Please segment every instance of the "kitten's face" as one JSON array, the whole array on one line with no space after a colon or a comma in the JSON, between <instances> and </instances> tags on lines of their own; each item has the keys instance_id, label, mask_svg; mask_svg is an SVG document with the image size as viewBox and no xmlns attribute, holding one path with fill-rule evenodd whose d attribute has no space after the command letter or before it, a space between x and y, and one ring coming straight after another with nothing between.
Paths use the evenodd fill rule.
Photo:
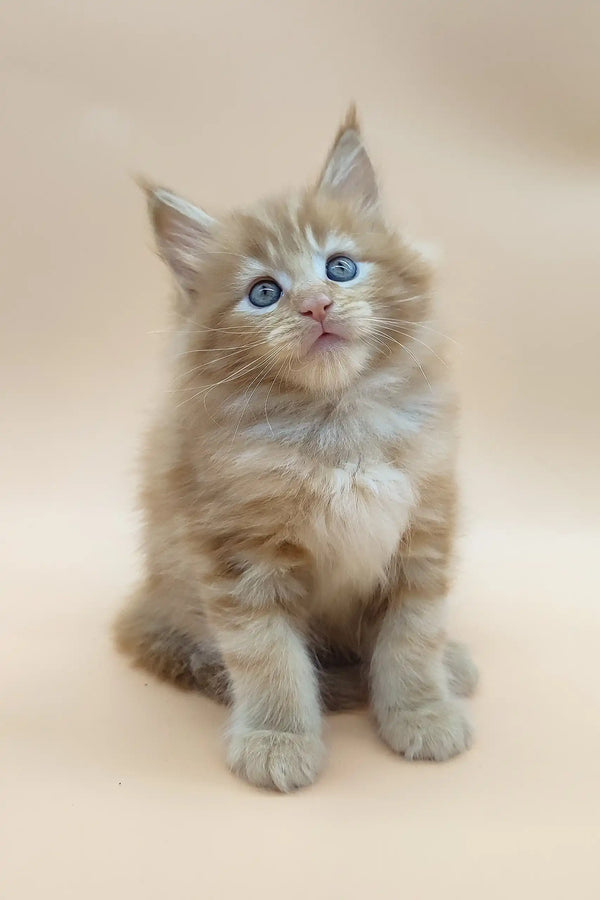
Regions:
<instances>
[{"instance_id":1,"label":"kitten's face","mask_svg":"<svg viewBox=\"0 0 600 900\"><path fill-rule=\"evenodd\" d=\"M426 316L428 271L420 256L386 230L377 208L377 191L373 172L353 119L340 131L317 187L297 196L268 202L247 213L233 214L218 223L165 190L152 193L152 208L160 249L173 269L186 298L185 314L190 324L190 350L205 350L214 361L213 369L226 372L233 390L252 384L280 382L312 392L327 393L343 390L363 373L404 355L410 362L410 340L418 323Z\"/></svg>"}]
</instances>

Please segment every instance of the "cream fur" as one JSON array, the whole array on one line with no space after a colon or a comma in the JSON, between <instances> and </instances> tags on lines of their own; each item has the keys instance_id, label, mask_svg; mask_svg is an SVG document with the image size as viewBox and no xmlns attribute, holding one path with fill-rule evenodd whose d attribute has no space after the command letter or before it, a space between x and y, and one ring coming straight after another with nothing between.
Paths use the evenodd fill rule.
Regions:
<instances>
[{"instance_id":1,"label":"cream fur","mask_svg":"<svg viewBox=\"0 0 600 900\"><path fill-rule=\"evenodd\" d=\"M227 758L232 769L255 784L286 791L312 783L323 765L322 707L337 708L363 701L368 690L379 732L392 749L409 758L445 759L469 747L472 729L458 696L473 692L477 673L463 647L447 642L444 621L455 517L455 402L445 366L443 340L435 327L430 268L422 256L386 226L378 209L376 181L352 110L331 149L320 184L304 192L216 220L162 189L147 188L158 245L180 288L171 390L148 439L143 493L147 569L145 580L117 623L117 641L138 663L185 686L196 687L232 705ZM275 278L284 291L277 305L258 312L248 299L254 281ZM343 284L327 281L325 261L340 252L356 260L359 277ZM306 310L309 299L325 294L329 304L325 324L330 338L314 344L322 328Z\"/></svg>"}]
</instances>

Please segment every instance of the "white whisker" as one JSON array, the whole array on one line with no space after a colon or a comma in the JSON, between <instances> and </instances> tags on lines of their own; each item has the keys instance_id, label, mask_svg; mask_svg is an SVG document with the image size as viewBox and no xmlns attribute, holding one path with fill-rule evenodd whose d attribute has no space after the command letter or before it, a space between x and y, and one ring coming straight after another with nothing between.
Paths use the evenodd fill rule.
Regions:
<instances>
[{"instance_id":1,"label":"white whisker","mask_svg":"<svg viewBox=\"0 0 600 900\"><path fill-rule=\"evenodd\" d=\"M233 351L194 367L183 373L176 374L175 377L181 379L194 373L202 370L224 360L232 358L249 349L270 343L269 339L259 341L238 347L239 348L219 348L222 349L227 349Z\"/></svg>"},{"instance_id":2,"label":"white whisker","mask_svg":"<svg viewBox=\"0 0 600 900\"><path fill-rule=\"evenodd\" d=\"M428 323L420 322L412 322L408 320L383 318L381 317L374 316L369 318L369 321L373 321L381 324L385 324L395 326L398 324L413 325L417 328L423 328L450 341L460 347L460 343L450 336L432 327Z\"/></svg>"},{"instance_id":3,"label":"white whisker","mask_svg":"<svg viewBox=\"0 0 600 900\"><path fill-rule=\"evenodd\" d=\"M391 340L409 354L419 369L431 392L433 392L432 386L425 372L421 363L411 350L406 345L399 341L395 340L383 332L376 332L385 340Z\"/></svg>"},{"instance_id":4,"label":"white whisker","mask_svg":"<svg viewBox=\"0 0 600 900\"><path fill-rule=\"evenodd\" d=\"M274 433L268 415L267 403L272 390L276 380L279 379L285 365L285 359L273 380L272 378L270 387L268 392L265 398L264 407L265 417L270 430L273 437L274 437ZM288 359L288 366L291 366L291 361Z\"/></svg>"},{"instance_id":5,"label":"white whisker","mask_svg":"<svg viewBox=\"0 0 600 900\"><path fill-rule=\"evenodd\" d=\"M273 363L269 365L271 357L275 355L274 352L269 358L265 367L263 367L256 377L251 383L246 392L247 393L256 382L256 385L248 397L243 407L232 438L231 445L235 441L240 425L251 400L259 386L261 381L276 364L277 360L275 359Z\"/></svg>"},{"instance_id":6,"label":"white whisker","mask_svg":"<svg viewBox=\"0 0 600 900\"><path fill-rule=\"evenodd\" d=\"M187 398L175 407L178 408L186 403L190 402L209 392L220 385L240 377L249 370L252 371L262 364L263 357L259 357L259 359L251 362L225 378L197 392L191 397Z\"/></svg>"},{"instance_id":7,"label":"white whisker","mask_svg":"<svg viewBox=\"0 0 600 900\"><path fill-rule=\"evenodd\" d=\"M427 344L423 341L407 332L400 329L395 329L395 333L398 333L406 337L411 340L415 341L423 346L437 359L444 365L447 366L447 361L441 357ZM394 341L394 338L390 334L386 334L388 338L403 347L404 345L398 341ZM387 333L382 331L381 333Z\"/></svg>"}]
</instances>

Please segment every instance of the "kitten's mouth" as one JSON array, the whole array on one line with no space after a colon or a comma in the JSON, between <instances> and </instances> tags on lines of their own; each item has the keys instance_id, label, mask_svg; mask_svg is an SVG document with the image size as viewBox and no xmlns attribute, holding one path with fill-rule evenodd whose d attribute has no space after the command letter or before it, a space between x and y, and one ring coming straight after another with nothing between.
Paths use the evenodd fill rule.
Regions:
<instances>
[{"instance_id":1,"label":"kitten's mouth","mask_svg":"<svg viewBox=\"0 0 600 900\"><path fill-rule=\"evenodd\" d=\"M345 341L345 339L339 335L332 332L324 331L316 340L313 345L313 348L324 349L337 346Z\"/></svg>"},{"instance_id":2,"label":"kitten's mouth","mask_svg":"<svg viewBox=\"0 0 600 900\"><path fill-rule=\"evenodd\" d=\"M346 343L347 339L346 336L336 331L323 329L320 334L316 335L308 349L309 353L313 353L318 352L332 350Z\"/></svg>"}]
</instances>

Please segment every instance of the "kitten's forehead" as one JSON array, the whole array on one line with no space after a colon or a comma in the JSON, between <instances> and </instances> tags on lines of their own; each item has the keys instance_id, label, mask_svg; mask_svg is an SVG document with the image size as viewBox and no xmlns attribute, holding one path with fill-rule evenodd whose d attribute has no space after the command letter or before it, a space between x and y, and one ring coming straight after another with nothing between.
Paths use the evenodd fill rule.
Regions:
<instances>
[{"instance_id":1,"label":"kitten's forehead","mask_svg":"<svg viewBox=\"0 0 600 900\"><path fill-rule=\"evenodd\" d=\"M284 269L302 266L316 255L328 256L336 252L357 253L357 245L353 235L338 223L326 219L319 209L318 204L309 202L306 198L291 197L285 200L268 201L250 212L239 217L240 235L239 252L253 263Z\"/></svg>"}]
</instances>

